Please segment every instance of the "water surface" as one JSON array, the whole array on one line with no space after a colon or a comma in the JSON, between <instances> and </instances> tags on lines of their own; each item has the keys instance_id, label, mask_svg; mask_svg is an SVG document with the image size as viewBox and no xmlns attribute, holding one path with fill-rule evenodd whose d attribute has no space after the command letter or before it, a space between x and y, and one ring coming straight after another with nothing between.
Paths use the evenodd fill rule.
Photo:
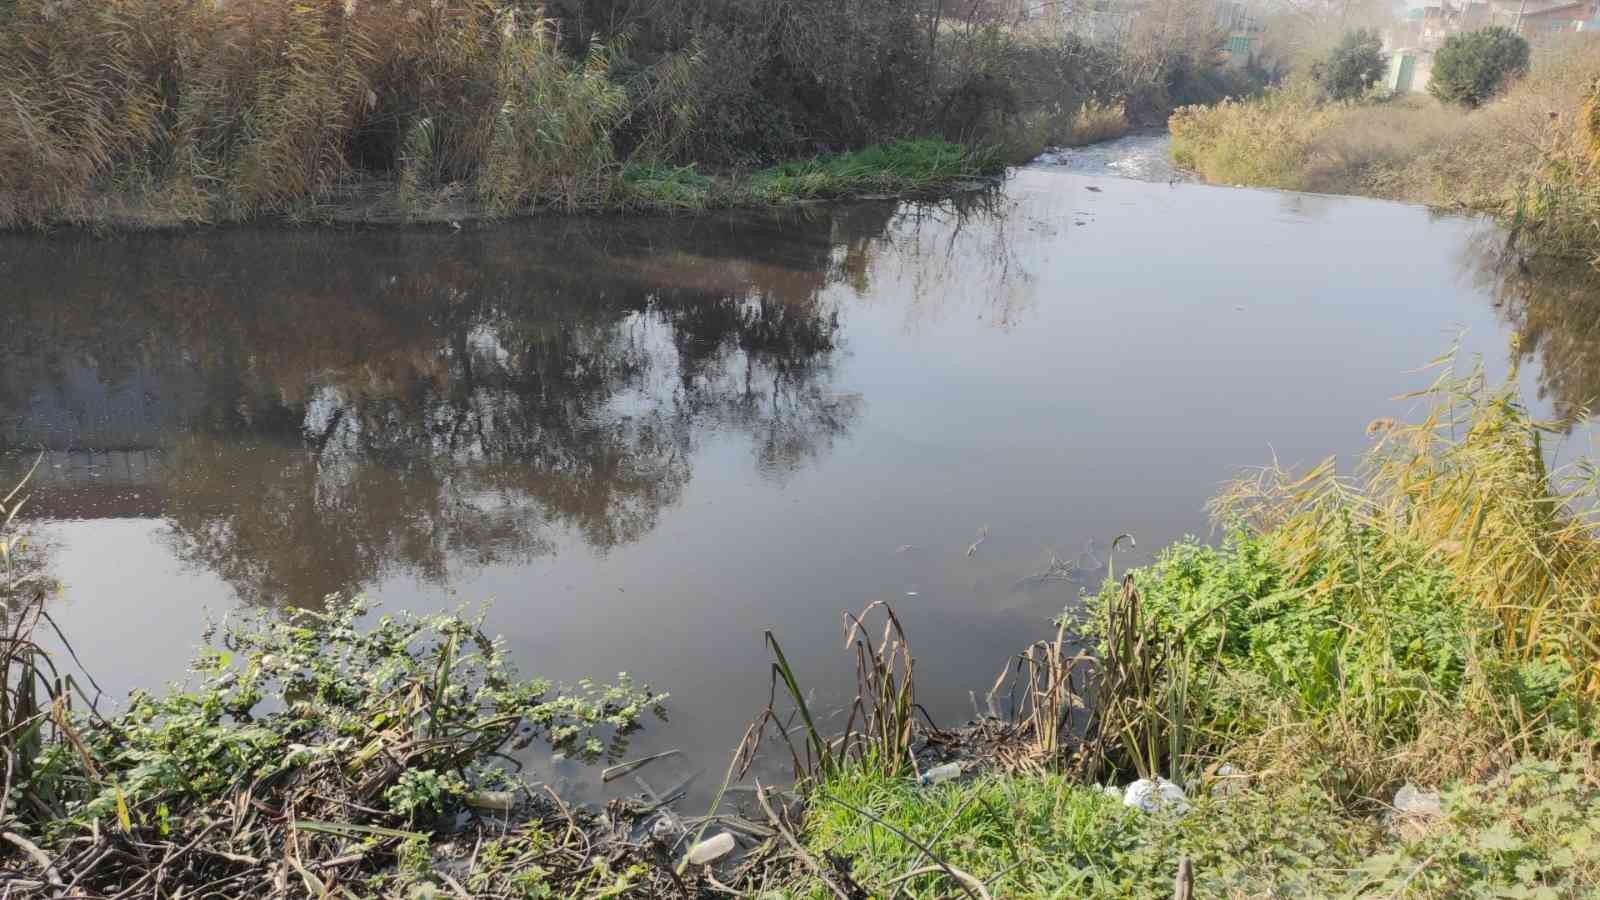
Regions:
<instances>
[{"instance_id":1,"label":"water surface","mask_svg":"<svg viewBox=\"0 0 1600 900\"><path fill-rule=\"evenodd\" d=\"M1289 465L1359 450L1369 420L1406 411L1389 397L1427 381L1414 370L1456 340L1503 372L1517 333L1531 402L1570 415L1600 383L1589 279L1502 267L1496 232L1482 223L1397 204L1109 177L1139 165L1102 148L1094 161L1024 167L998 192L940 204L865 203L783 215L733 214L681 220L547 220L452 230L319 231L235 230L156 236L0 238L0 476L15 477L44 449L30 513L51 571L63 585L56 616L112 692L179 678L209 615L241 607L315 606L329 593L366 593L387 608L432 610L492 600L489 629L506 635L523 670L565 679L627 671L673 694L670 719L636 738L632 751L683 747L692 766L715 772L768 692L762 632L772 628L823 703L845 699L849 676L838 615L878 599L894 600L919 658L919 697L941 721L961 721L1011 653L1041 637L1081 584L1021 582L1056 556L1096 567L1112 534L1136 534L1141 554L1188 533L1206 533L1205 500L1241 467L1276 458ZM578 769L546 769L578 796L601 796Z\"/></svg>"}]
</instances>

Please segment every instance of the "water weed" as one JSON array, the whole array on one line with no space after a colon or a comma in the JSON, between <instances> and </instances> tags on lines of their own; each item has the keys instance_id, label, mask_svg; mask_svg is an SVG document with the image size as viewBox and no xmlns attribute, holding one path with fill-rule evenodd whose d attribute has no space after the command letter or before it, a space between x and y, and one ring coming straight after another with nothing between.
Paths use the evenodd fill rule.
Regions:
<instances>
[{"instance_id":1,"label":"water weed","mask_svg":"<svg viewBox=\"0 0 1600 900\"><path fill-rule=\"evenodd\" d=\"M2 826L50 855L51 870L16 888L49 891L61 874L95 893L170 891L205 883L234 897L263 893L287 876L319 894L342 882L363 895L438 881L432 838L444 818L470 827L484 809L538 808L526 784L501 755L538 740L578 757L595 758L621 744L662 699L620 675L615 686L582 682L564 689L544 680L517 678L499 641L486 637L477 620L455 615L394 615L363 623L364 606L334 599L326 612L300 611L284 618L261 614L233 623L196 663L194 688L131 695L125 712L109 717L76 714L58 703L48 716L55 727L23 768L8 768L12 798ZM551 837L535 814L522 839L543 840L557 859L585 837L568 822L561 838Z\"/></svg>"}]
</instances>

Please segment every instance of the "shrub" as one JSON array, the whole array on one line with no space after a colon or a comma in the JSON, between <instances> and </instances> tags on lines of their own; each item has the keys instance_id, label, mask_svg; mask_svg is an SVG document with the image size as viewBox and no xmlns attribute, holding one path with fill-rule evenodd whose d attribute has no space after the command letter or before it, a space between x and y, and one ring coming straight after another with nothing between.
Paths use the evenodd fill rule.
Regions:
<instances>
[{"instance_id":1,"label":"shrub","mask_svg":"<svg viewBox=\"0 0 1600 900\"><path fill-rule=\"evenodd\" d=\"M1127 133L1129 126L1124 107L1120 104L1106 104L1090 100L1082 104L1072 122L1070 131L1062 143L1066 146L1083 146L1119 137Z\"/></svg>"},{"instance_id":2,"label":"shrub","mask_svg":"<svg viewBox=\"0 0 1600 900\"><path fill-rule=\"evenodd\" d=\"M1265 679L1276 695L1292 698L1306 715L1319 715L1350 699L1370 705L1374 724L1413 721L1417 698L1424 693L1452 697L1460 690L1473 620L1460 601L1447 574L1427 564L1421 553L1400 551L1352 524L1349 528L1307 535L1234 533L1217 549L1186 540L1164 551L1156 563L1135 575L1149 616L1163 630L1188 632L1190 641L1231 672L1248 672ZM1344 697L1346 687L1362 686L1359 698ZM1316 543L1308 548L1294 545L1308 536Z\"/></svg>"},{"instance_id":3,"label":"shrub","mask_svg":"<svg viewBox=\"0 0 1600 900\"><path fill-rule=\"evenodd\" d=\"M1502 27L1496 26L1449 36L1436 54L1429 84L1429 92L1442 101L1472 107L1479 106L1499 92L1508 80L1526 73L1529 62L1529 45L1522 37Z\"/></svg>"},{"instance_id":4,"label":"shrub","mask_svg":"<svg viewBox=\"0 0 1600 900\"><path fill-rule=\"evenodd\" d=\"M1312 75L1327 96L1335 100L1348 100L1358 98L1382 78L1388 61L1382 51L1382 40L1376 29L1358 29L1346 33L1338 45L1334 47L1324 59L1313 65Z\"/></svg>"},{"instance_id":5,"label":"shrub","mask_svg":"<svg viewBox=\"0 0 1600 900\"><path fill-rule=\"evenodd\" d=\"M1269 91L1262 99L1250 101L1226 100L1214 106L1189 106L1178 109L1168 122L1172 137L1172 154L1175 164L1197 172L1208 181L1292 189L1307 189L1305 162L1315 142L1334 128L1343 113L1338 108L1317 104L1296 86Z\"/></svg>"}]
</instances>

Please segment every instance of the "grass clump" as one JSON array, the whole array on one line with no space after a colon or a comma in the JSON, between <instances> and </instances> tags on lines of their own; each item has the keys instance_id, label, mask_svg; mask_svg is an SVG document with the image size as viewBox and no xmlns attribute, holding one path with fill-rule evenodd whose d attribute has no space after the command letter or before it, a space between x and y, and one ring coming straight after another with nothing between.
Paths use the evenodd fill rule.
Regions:
<instances>
[{"instance_id":1,"label":"grass clump","mask_svg":"<svg viewBox=\"0 0 1600 900\"><path fill-rule=\"evenodd\" d=\"M957 896L961 890L918 844L944 864L979 881L993 897L1137 897L1170 895L1179 858L1191 862L1195 896L1579 897L1600 887L1600 782L1593 757L1577 756L1555 761L1530 760L1513 765L1492 782L1457 786L1443 792L1441 817L1424 822L1354 817L1325 799L1316 782L1288 773L1269 785L1211 793L1216 783L1196 783L1191 806L1184 815L1138 813L1098 788L1061 776L986 775L963 783L925 788L877 773L855 772L828 781L814 798L804 829L808 848L816 857L847 860L851 877L877 897L903 887L908 896ZM819 884L796 878L782 896L820 898L832 896Z\"/></svg>"},{"instance_id":2,"label":"grass clump","mask_svg":"<svg viewBox=\"0 0 1600 900\"><path fill-rule=\"evenodd\" d=\"M1123 137L1134 124L1128 121L1128 103L1121 101L1101 101L1091 98L1058 117L1059 121L1050 124L1051 134L1045 142L1060 147L1081 147Z\"/></svg>"},{"instance_id":3,"label":"grass clump","mask_svg":"<svg viewBox=\"0 0 1600 900\"><path fill-rule=\"evenodd\" d=\"M767 708L757 717L735 755L735 766L747 772L763 739L769 732L790 752L796 780L813 783L857 769L877 771L893 777L914 772L915 763L911 747L917 734L917 716L928 717L915 700L914 660L901 623L890 605L877 601L856 614L844 613L845 646L856 658L856 694L842 735L826 735L820 730L810 705L775 635L769 631L764 638L774 658L771 668L772 691ZM868 624L874 612L882 610L882 632ZM779 713L780 687L782 696L792 708L786 716Z\"/></svg>"},{"instance_id":4,"label":"grass clump","mask_svg":"<svg viewBox=\"0 0 1600 900\"><path fill-rule=\"evenodd\" d=\"M970 150L941 138L918 138L871 146L861 150L819 157L807 161L786 163L754 174L749 180L748 191L755 196L775 202L877 192L913 192L927 190L952 182L992 174L1001 167L998 159L987 153Z\"/></svg>"},{"instance_id":5,"label":"grass clump","mask_svg":"<svg viewBox=\"0 0 1600 900\"><path fill-rule=\"evenodd\" d=\"M1070 129L1061 144L1065 146L1083 146L1120 137L1127 133L1130 128L1124 103L1104 103L1091 99L1084 102L1073 116Z\"/></svg>"},{"instance_id":6,"label":"grass clump","mask_svg":"<svg viewBox=\"0 0 1600 900\"><path fill-rule=\"evenodd\" d=\"M1310 100L1304 87L1298 91L1285 88L1270 91L1258 100L1227 100L1210 107L1186 107L1175 112L1169 123L1172 139L1172 157L1176 165L1199 173L1204 179L1218 183L1302 190L1315 188L1305 170L1314 142L1332 130L1343 108Z\"/></svg>"},{"instance_id":7,"label":"grass clump","mask_svg":"<svg viewBox=\"0 0 1600 900\"><path fill-rule=\"evenodd\" d=\"M696 171L694 166L672 166L636 163L624 167L622 175L623 185L631 201L650 208L695 210L705 208L709 202L714 184L713 179Z\"/></svg>"},{"instance_id":8,"label":"grass clump","mask_svg":"<svg viewBox=\"0 0 1600 900\"><path fill-rule=\"evenodd\" d=\"M1600 538L1590 517L1596 483L1587 467L1554 475L1545 469L1539 424L1515 400L1515 381L1492 388L1478 369L1460 377L1449 369L1422 396L1428 409L1416 423L1379 422L1374 444L1352 475L1341 475L1332 459L1299 476L1272 466L1227 488L1214 503L1214 513L1231 531L1217 548L1183 541L1131 576L1131 588L1103 593L1098 606L1113 610L1136 587L1148 642L1178 639L1188 648L1137 697L1153 720L1185 719L1187 740L1158 773L1177 781L1225 759L1254 770L1320 770L1325 790L1353 808L1376 808L1404 781L1433 784L1479 777L1523 756L1558 753L1573 740L1590 740L1600 661Z\"/></svg>"},{"instance_id":9,"label":"grass clump","mask_svg":"<svg viewBox=\"0 0 1600 900\"><path fill-rule=\"evenodd\" d=\"M1535 420L1518 401L1514 376L1499 386L1489 384L1479 368L1462 375L1447 367L1431 387L1417 395L1428 403L1425 414L1413 424L1386 420L1374 423L1375 442L1352 480L1340 479L1328 465L1292 482L1271 468L1259 479L1241 482L1219 500L1218 512L1240 516L1300 548L1309 547L1311 535L1325 535L1340 522L1352 522L1393 546L1416 548L1450 577L1466 602L1491 618L1493 643L1516 662L1539 662L1564 667L1571 691L1589 698L1600 693L1600 537L1591 513L1599 486L1587 461L1554 473L1546 467L1542 437L1560 427Z\"/></svg>"}]
</instances>

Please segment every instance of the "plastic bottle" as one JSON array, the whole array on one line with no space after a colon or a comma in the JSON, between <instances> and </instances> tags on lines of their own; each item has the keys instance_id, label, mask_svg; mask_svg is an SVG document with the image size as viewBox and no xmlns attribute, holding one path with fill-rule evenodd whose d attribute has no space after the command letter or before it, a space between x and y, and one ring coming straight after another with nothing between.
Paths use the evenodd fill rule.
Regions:
<instances>
[{"instance_id":1,"label":"plastic bottle","mask_svg":"<svg viewBox=\"0 0 1600 900\"><path fill-rule=\"evenodd\" d=\"M958 777L962 771L960 762L951 762L934 767L924 772L919 780L919 784L925 786L935 785Z\"/></svg>"},{"instance_id":2,"label":"plastic bottle","mask_svg":"<svg viewBox=\"0 0 1600 900\"><path fill-rule=\"evenodd\" d=\"M689 850L687 860L690 865L707 865L716 861L730 853L735 848L735 840L732 834L727 832L722 832L698 843Z\"/></svg>"}]
</instances>

